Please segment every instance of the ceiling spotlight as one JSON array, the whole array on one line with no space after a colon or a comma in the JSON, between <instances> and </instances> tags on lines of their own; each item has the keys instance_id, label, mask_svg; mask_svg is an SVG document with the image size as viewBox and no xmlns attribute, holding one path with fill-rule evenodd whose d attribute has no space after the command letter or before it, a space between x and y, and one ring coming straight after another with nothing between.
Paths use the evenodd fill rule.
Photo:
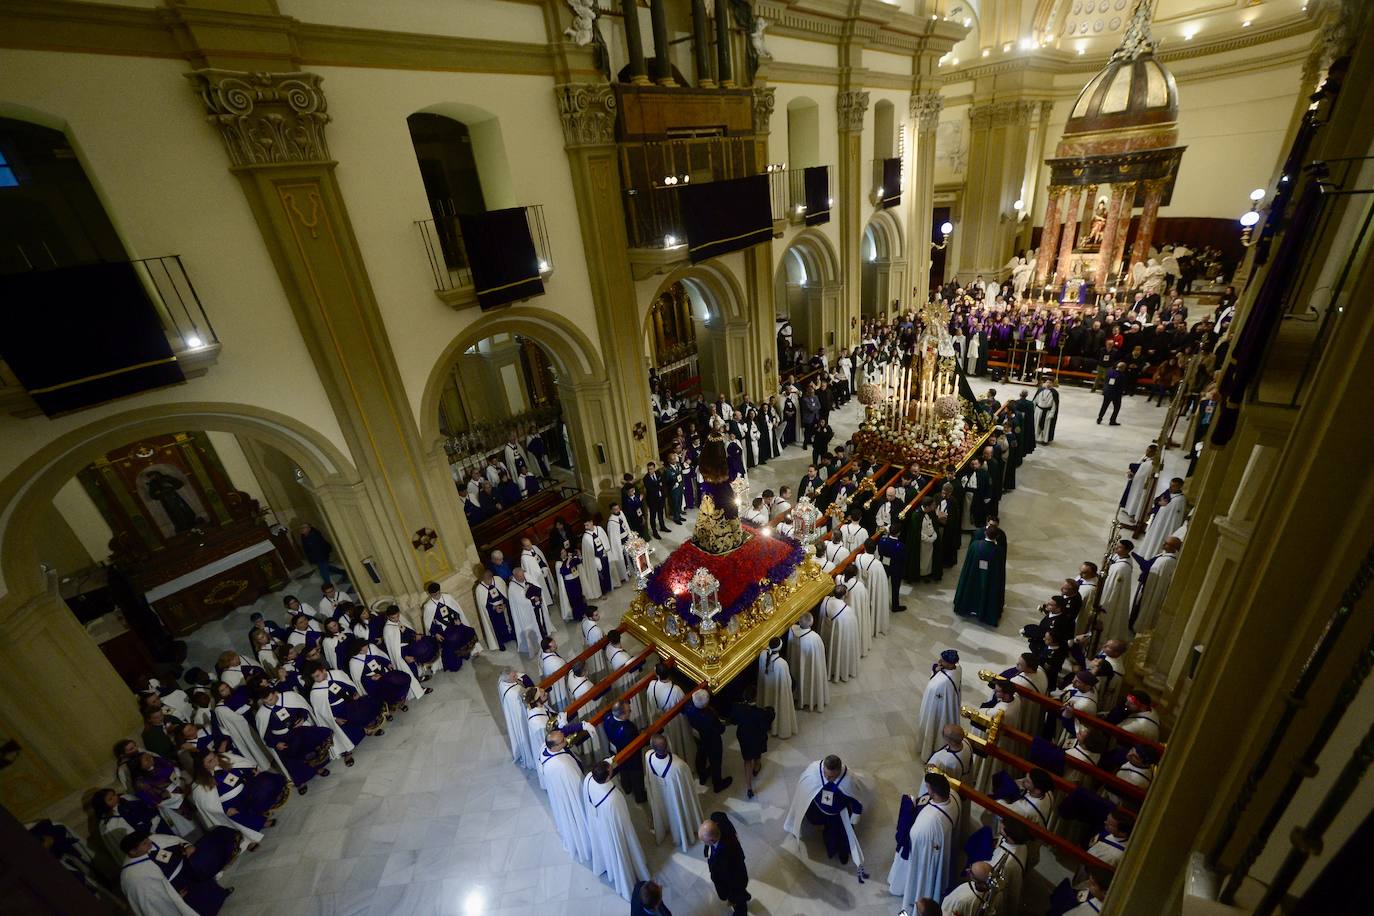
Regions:
<instances>
[{"instance_id":1,"label":"ceiling spotlight","mask_svg":"<svg viewBox=\"0 0 1374 916\"><path fill-rule=\"evenodd\" d=\"M1024 202L1022 198L1018 198L1013 204L1013 208L1017 211L1021 211L1024 207Z\"/></svg>"},{"instance_id":2,"label":"ceiling spotlight","mask_svg":"<svg viewBox=\"0 0 1374 916\"><path fill-rule=\"evenodd\" d=\"M1256 188L1250 193L1249 197L1252 202L1258 202L1264 199L1266 192L1264 188Z\"/></svg>"},{"instance_id":3,"label":"ceiling spotlight","mask_svg":"<svg viewBox=\"0 0 1374 916\"><path fill-rule=\"evenodd\" d=\"M1248 20L1243 21L1242 26L1244 28L1249 28L1253 25L1253 20Z\"/></svg>"},{"instance_id":4,"label":"ceiling spotlight","mask_svg":"<svg viewBox=\"0 0 1374 916\"><path fill-rule=\"evenodd\" d=\"M800 214L804 212L806 208L804 204L798 204L795 209L797 214Z\"/></svg>"},{"instance_id":5,"label":"ceiling spotlight","mask_svg":"<svg viewBox=\"0 0 1374 916\"><path fill-rule=\"evenodd\" d=\"M676 236L668 233L664 238L665 247L673 247L677 245L678 241Z\"/></svg>"},{"instance_id":6,"label":"ceiling spotlight","mask_svg":"<svg viewBox=\"0 0 1374 916\"><path fill-rule=\"evenodd\" d=\"M834 199L829 197L828 202L828 206L832 206L833 208L834 203Z\"/></svg>"},{"instance_id":7,"label":"ceiling spotlight","mask_svg":"<svg viewBox=\"0 0 1374 916\"><path fill-rule=\"evenodd\" d=\"M1011 51L1012 47L1012 43L1005 43L1002 47L1003 53L1007 53Z\"/></svg>"},{"instance_id":8,"label":"ceiling spotlight","mask_svg":"<svg viewBox=\"0 0 1374 916\"><path fill-rule=\"evenodd\" d=\"M546 260L540 259L538 263L538 268L540 273L548 272L550 268L549 264Z\"/></svg>"},{"instance_id":9,"label":"ceiling spotlight","mask_svg":"<svg viewBox=\"0 0 1374 916\"><path fill-rule=\"evenodd\" d=\"M983 49L980 55L984 58L990 57L990 49Z\"/></svg>"},{"instance_id":10,"label":"ceiling spotlight","mask_svg":"<svg viewBox=\"0 0 1374 916\"><path fill-rule=\"evenodd\" d=\"M1022 38L1019 43L1020 50L1030 50L1035 44L1031 38Z\"/></svg>"},{"instance_id":11,"label":"ceiling spotlight","mask_svg":"<svg viewBox=\"0 0 1374 916\"><path fill-rule=\"evenodd\" d=\"M952 66L957 66L960 60L956 57L952 58L950 62Z\"/></svg>"},{"instance_id":12,"label":"ceiling spotlight","mask_svg":"<svg viewBox=\"0 0 1374 916\"><path fill-rule=\"evenodd\" d=\"M1086 51L1085 47L1080 46L1077 50L1077 55L1081 56L1085 55Z\"/></svg>"},{"instance_id":13,"label":"ceiling spotlight","mask_svg":"<svg viewBox=\"0 0 1374 916\"><path fill-rule=\"evenodd\" d=\"M197 349L203 347L204 343L201 337L195 335L191 335L185 339L185 342L190 349Z\"/></svg>"},{"instance_id":14,"label":"ceiling spotlight","mask_svg":"<svg viewBox=\"0 0 1374 916\"><path fill-rule=\"evenodd\" d=\"M972 18L968 17L963 19L963 24L966 28L971 26L972 22Z\"/></svg>"}]
</instances>

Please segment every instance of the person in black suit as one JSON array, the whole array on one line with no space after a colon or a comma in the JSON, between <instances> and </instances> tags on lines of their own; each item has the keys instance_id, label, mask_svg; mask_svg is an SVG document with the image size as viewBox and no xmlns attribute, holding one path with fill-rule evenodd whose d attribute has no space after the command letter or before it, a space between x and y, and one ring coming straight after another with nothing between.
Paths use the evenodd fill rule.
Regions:
<instances>
[{"instance_id":1,"label":"person in black suit","mask_svg":"<svg viewBox=\"0 0 1374 916\"><path fill-rule=\"evenodd\" d=\"M709 778L716 793L722 792L733 782L733 778L722 778L723 752L722 736L725 728L715 712L709 708L710 694L705 688L693 692L692 703L686 706L682 714L686 717L697 738L697 744L694 765L700 784L705 785Z\"/></svg>"},{"instance_id":2,"label":"person in black suit","mask_svg":"<svg viewBox=\"0 0 1374 916\"><path fill-rule=\"evenodd\" d=\"M632 892L630 900L631 904L630 916L672 916L671 912L662 901L662 888L656 883L652 881L641 881L636 884Z\"/></svg>"},{"instance_id":3,"label":"person in black suit","mask_svg":"<svg viewBox=\"0 0 1374 916\"><path fill-rule=\"evenodd\" d=\"M617 753L631 744L640 732L639 727L632 721L630 704L622 699L614 704L611 714L604 719L602 725L611 748ZM618 769L621 787L624 792L633 796L638 803L643 804L647 802L642 755L634 754Z\"/></svg>"},{"instance_id":4,"label":"person in black suit","mask_svg":"<svg viewBox=\"0 0 1374 916\"><path fill-rule=\"evenodd\" d=\"M734 826L724 812L713 812L701 825L698 836L702 841L710 875L718 897L732 906L735 916L747 913L747 905L751 897L747 889L748 875L745 857Z\"/></svg>"},{"instance_id":5,"label":"person in black suit","mask_svg":"<svg viewBox=\"0 0 1374 916\"><path fill-rule=\"evenodd\" d=\"M775 715L773 707L760 707L755 704L755 689L747 686L738 702L734 703L731 709L730 717L735 726L745 771L745 780L748 798L754 798L753 779L761 770L761 757L767 750L767 740Z\"/></svg>"},{"instance_id":6,"label":"person in black suit","mask_svg":"<svg viewBox=\"0 0 1374 916\"><path fill-rule=\"evenodd\" d=\"M659 473L656 463L651 461L647 463L644 481L645 499L648 509L649 524L654 538L659 538L659 531L666 531L670 530L665 518L666 493L663 475Z\"/></svg>"}]
</instances>

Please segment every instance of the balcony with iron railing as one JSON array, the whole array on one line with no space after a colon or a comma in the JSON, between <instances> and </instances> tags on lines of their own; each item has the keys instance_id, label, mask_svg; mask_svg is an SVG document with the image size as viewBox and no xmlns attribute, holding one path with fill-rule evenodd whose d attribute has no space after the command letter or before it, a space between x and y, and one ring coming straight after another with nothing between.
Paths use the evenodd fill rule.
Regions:
<instances>
[{"instance_id":1,"label":"balcony with iron railing","mask_svg":"<svg viewBox=\"0 0 1374 916\"><path fill-rule=\"evenodd\" d=\"M871 200L875 208L882 209L893 207L900 204L902 188L904 177L901 159L893 156L888 158L875 158L872 162L873 175L871 185Z\"/></svg>"},{"instance_id":2,"label":"balcony with iron railing","mask_svg":"<svg viewBox=\"0 0 1374 916\"><path fill-rule=\"evenodd\" d=\"M436 297L456 309L478 304L471 261L464 239L460 218L451 199L435 199L431 205L432 217L416 221L433 278ZM538 272L546 280L554 270L548 234L542 204L523 206L531 242L538 260Z\"/></svg>"},{"instance_id":3,"label":"balcony with iron railing","mask_svg":"<svg viewBox=\"0 0 1374 916\"><path fill-rule=\"evenodd\" d=\"M150 304L158 316L172 352L187 379L203 375L218 359L220 343L180 255L128 260ZM8 366L0 360L0 410L22 418L42 413L31 396Z\"/></svg>"},{"instance_id":4,"label":"balcony with iron railing","mask_svg":"<svg viewBox=\"0 0 1374 916\"><path fill-rule=\"evenodd\" d=\"M805 223L808 213L808 207L806 191L806 175L810 168L793 168L787 171L788 181L788 197L787 214L789 221L795 225ZM826 206L834 208L834 184L833 167L829 165L816 167L824 170L828 196L825 202Z\"/></svg>"}]
</instances>

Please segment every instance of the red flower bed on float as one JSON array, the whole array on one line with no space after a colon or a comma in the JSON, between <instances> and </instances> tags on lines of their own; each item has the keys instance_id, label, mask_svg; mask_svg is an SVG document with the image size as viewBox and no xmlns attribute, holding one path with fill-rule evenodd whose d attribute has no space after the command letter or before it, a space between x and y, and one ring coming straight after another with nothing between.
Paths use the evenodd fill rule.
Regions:
<instances>
[{"instance_id":1,"label":"red flower bed on float","mask_svg":"<svg viewBox=\"0 0 1374 916\"><path fill-rule=\"evenodd\" d=\"M720 583L718 597L723 611L715 619L722 624L736 613L750 606L762 592L760 580L778 584L789 579L804 558L804 551L797 541L781 535L763 536L755 527L742 524L749 537L737 550L723 555L708 554L689 541L680 546L650 574L644 593L655 605L673 599L679 616L692 626L700 622L691 612L692 596L688 589L691 579L698 568L706 568Z\"/></svg>"}]
</instances>

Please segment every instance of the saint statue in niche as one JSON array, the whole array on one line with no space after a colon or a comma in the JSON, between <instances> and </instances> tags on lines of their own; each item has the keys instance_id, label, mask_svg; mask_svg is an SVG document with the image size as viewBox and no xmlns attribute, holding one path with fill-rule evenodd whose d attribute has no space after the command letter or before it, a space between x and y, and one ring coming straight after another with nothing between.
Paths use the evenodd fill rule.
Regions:
<instances>
[{"instance_id":1,"label":"saint statue in niche","mask_svg":"<svg viewBox=\"0 0 1374 916\"><path fill-rule=\"evenodd\" d=\"M183 533L207 522L198 510L199 500L193 488L188 490L186 477L174 468L171 472L154 467L146 470L140 475L146 501L155 520L165 536Z\"/></svg>"},{"instance_id":2,"label":"saint statue in niche","mask_svg":"<svg viewBox=\"0 0 1374 916\"><path fill-rule=\"evenodd\" d=\"M1105 198L1099 198L1096 205L1088 236L1084 243L1095 246L1101 244L1108 217L1108 207Z\"/></svg>"}]
</instances>

